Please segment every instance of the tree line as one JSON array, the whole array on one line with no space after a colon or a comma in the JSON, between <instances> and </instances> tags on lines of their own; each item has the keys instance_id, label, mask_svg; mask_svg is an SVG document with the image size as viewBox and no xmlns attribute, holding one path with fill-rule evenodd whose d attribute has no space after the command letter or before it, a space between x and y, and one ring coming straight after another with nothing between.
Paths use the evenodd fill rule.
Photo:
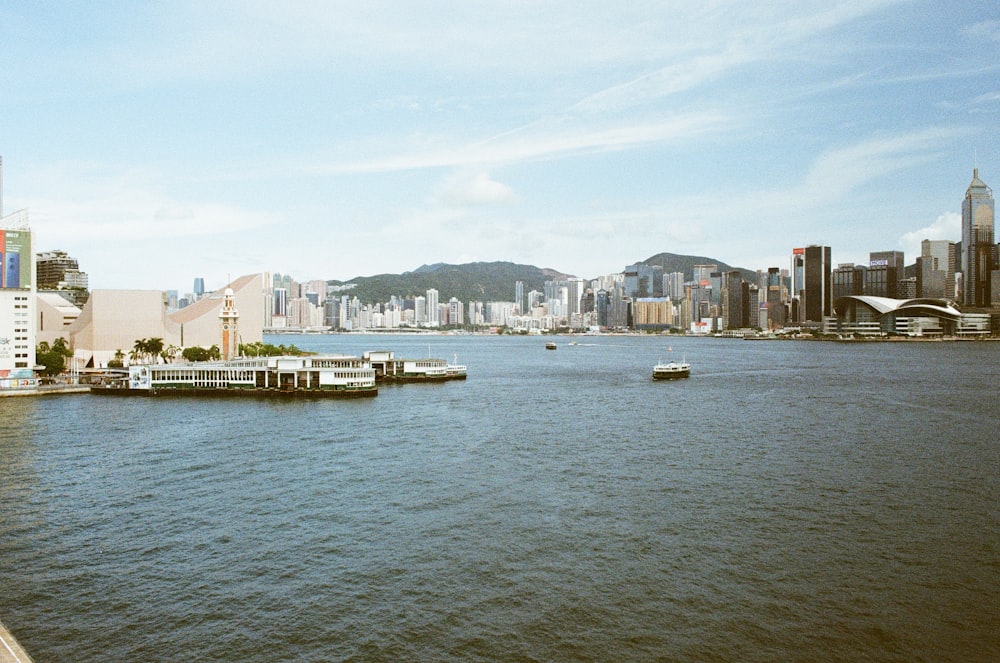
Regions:
<instances>
[{"instance_id":1,"label":"tree line","mask_svg":"<svg viewBox=\"0 0 1000 663\"><path fill-rule=\"evenodd\" d=\"M194 346L183 349L172 344L166 345L162 338L155 337L149 338L137 339L127 356L131 364L142 363L171 363L179 357L189 362L220 360L221 354L218 344L207 347ZM36 364L43 366L42 375L52 377L65 371L67 359L74 355L65 339L60 337L50 344L44 340L36 345ZM291 356L300 356L307 353L293 345L274 345L269 343L253 342L239 345L239 354L244 357ZM122 349L117 349L112 359L108 361L108 368L124 368L126 356Z\"/></svg>"}]
</instances>

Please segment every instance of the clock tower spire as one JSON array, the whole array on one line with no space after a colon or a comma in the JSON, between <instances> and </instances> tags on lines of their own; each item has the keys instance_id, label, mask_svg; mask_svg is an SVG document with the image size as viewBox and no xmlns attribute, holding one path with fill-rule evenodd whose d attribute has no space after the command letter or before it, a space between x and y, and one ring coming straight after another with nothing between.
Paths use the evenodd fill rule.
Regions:
<instances>
[{"instance_id":1,"label":"clock tower spire","mask_svg":"<svg viewBox=\"0 0 1000 663\"><path fill-rule=\"evenodd\" d=\"M224 296L224 302L219 315L221 332L220 356L224 360L230 360L238 356L238 313L235 306L235 297L232 288L227 287Z\"/></svg>"}]
</instances>

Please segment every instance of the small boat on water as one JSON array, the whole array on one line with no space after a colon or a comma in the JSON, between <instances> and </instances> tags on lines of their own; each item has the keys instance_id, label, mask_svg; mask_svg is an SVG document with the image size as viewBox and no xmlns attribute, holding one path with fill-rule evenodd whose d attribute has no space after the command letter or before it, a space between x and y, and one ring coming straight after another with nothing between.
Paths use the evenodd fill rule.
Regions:
<instances>
[{"instance_id":1,"label":"small boat on water","mask_svg":"<svg viewBox=\"0 0 1000 663\"><path fill-rule=\"evenodd\" d=\"M686 378L690 376L690 364L683 359L681 362L671 361L665 363L661 361L654 366L652 376L654 380L662 380Z\"/></svg>"},{"instance_id":2,"label":"small boat on water","mask_svg":"<svg viewBox=\"0 0 1000 663\"><path fill-rule=\"evenodd\" d=\"M556 350L557 346L555 342L550 341L545 344L545 349L550 350Z\"/></svg>"}]
</instances>

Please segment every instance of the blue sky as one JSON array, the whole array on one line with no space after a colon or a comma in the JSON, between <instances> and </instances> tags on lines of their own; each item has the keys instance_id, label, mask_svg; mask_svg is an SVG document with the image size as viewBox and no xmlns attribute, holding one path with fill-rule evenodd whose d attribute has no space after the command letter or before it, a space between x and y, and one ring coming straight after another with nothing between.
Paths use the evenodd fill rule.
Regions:
<instances>
[{"instance_id":1,"label":"blue sky","mask_svg":"<svg viewBox=\"0 0 1000 663\"><path fill-rule=\"evenodd\" d=\"M923 238L960 240L960 205L976 162L985 183L1000 188L1000 6L993 2L627 2L396 2L5 2L0 5L0 153L4 162L4 213L28 208L38 250L63 249L77 257L93 288L189 289L197 275L212 289L246 272L278 271L302 280L406 272L426 263L503 260L548 267L590 279L661 252L702 255L747 268L787 267L793 247L830 244L834 262L866 262L870 251L903 250L911 264Z\"/></svg>"}]
</instances>

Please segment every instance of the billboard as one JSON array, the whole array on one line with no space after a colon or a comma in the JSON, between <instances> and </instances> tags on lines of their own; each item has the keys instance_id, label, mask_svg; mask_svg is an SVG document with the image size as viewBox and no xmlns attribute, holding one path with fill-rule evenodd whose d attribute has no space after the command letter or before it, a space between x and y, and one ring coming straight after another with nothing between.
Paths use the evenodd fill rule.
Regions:
<instances>
[{"instance_id":1,"label":"billboard","mask_svg":"<svg viewBox=\"0 0 1000 663\"><path fill-rule=\"evenodd\" d=\"M6 230L0 229L0 288L14 288L19 289L31 287L31 232L23 230Z\"/></svg>"}]
</instances>

